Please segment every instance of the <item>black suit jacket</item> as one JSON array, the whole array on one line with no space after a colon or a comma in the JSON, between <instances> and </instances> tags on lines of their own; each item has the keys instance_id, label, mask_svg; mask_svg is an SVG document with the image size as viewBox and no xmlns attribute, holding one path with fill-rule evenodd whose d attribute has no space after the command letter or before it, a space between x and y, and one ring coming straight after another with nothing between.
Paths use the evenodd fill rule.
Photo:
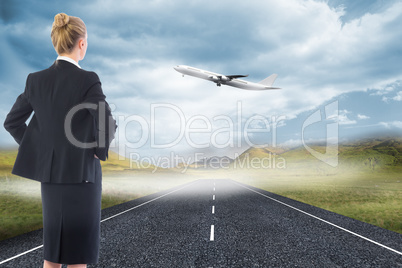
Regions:
<instances>
[{"instance_id":1,"label":"black suit jacket","mask_svg":"<svg viewBox=\"0 0 402 268\"><path fill-rule=\"evenodd\" d=\"M94 157L94 153L102 160L107 160L109 145L114 136L117 126L111 116L111 112L103 94L100 81L96 73L83 70L71 63L63 60L57 60L50 68L28 75L24 92L19 96L6 118L4 125L20 146L12 174L43 182L60 183L81 183L85 181L94 182L95 176L95 161L100 161ZM34 113L27 127L26 122L32 113Z\"/></svg>"}]
</instances>

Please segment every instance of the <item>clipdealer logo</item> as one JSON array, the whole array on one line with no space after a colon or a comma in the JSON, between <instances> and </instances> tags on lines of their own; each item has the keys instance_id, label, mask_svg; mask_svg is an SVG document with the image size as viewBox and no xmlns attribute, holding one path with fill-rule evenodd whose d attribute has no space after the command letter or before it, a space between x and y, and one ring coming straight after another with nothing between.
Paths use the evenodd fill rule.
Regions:
<instances>
[{"instance_id":1,"label":"clipdealer logo","mask_svg":"<svg viewBox=\"0 0 402 268\"><path fill-rule=\"evenodd\" d=\"M178 146L185 147L189 147L196 150L200 149L215 148L215 149L253 147L265 147L269 146L276 147L277 141L277 128L284 124L285 116L265 116L258 114L254 114L246 118L244 117L241 101L238 101L235 113L230 116L224 114L216 115L211 118L201 114L187 116L181 108L176 105L169 103L154 103L150 104L149 118L138 115L119 115L115 118L118 123L116 149L117 147L120 155L126 155L127 150L132 151L148 145L150 149L171 149ZM137 134L133 139L128 131L132 126L136 126L135 133ZM265 137L264 141L254 138L265 134L272 139L268 141ZM167 113L171 117L165 117Z\"/></svg>"},{"instance_id":2,"label":"clipdealer logo","mask_svg":"<svg viewBox=\"0 0 402 268\"><path fill-rule=\"evenodd\" d=\"M317 110L310 115L304 122L302 128L302 143L306 150L316 158L321 161L333 167L338 167L338 117L339 113L338 106L338 100L325 106L323 112L321 109ZM307 145L304 133L306 128L316 123L326 121L326 149L325 153L321 153Z\"/></svg>"},{"instance_id":3,"label":"clipdealer logo","mask_svg":"<svg viewBox=\"0 0 402 268\"><path fill-rule=\"evenodd\" d=\"M219 149L236 147L241 148L243 143L249 146L262 148L268 146L277 147L277 128L283 125L287 117L282 115L267 117L259 114L255 114L245 120L242 113L242 104L238 100L235 118L224 115L218 115L211 119L203 115L195 115L187 118L184 113L178 106L168 103L156 103L150 105L150 121L140 115L116 116L119 128L117 129L118 141L113 141L110 147L118 148L120 160L125 159L126 149L137 149L149 143L150 148L161 149L171 148L183 141L193 149L215 148ZM333 167L338 166L338 100L312 113L303 123L301 131L302 143L306 150L317 159ZM92 148L104 145L106 140L100 134L100 140L86 143L76 139L71 131L71 124L74 114L83 109L93 110L99 113L99 131L104 132L106 119L113 122L113 118L104 118L105 106L89 103L75 106L68 114L65 121L65 128L66 136L73 145L83 148ZM158 122L166 125L166 121L158 120L156 113L157 109L164 113L168 111L176 114L177 132L177 136L171 140L165 140L161 143L157 142L157 134L163 137L163 133L156 131ZM306 129L315 124L326 122L326 152L322 153L309 146L305 134ZM140 138L133 142L128 139L127 132L129 124L137 124ZM270 134L272 139L269 144L256 144L249 139L255 135ZM194 139L190 134L203 135L204 140ZM134 157L137 161L142 159L137 152ZM150 161L158 167L159 161ZM181 156L174 156L173 162L177 160ZM227 137L224 139L219 141L218 137Z\"/></svg>"}]
</instances>

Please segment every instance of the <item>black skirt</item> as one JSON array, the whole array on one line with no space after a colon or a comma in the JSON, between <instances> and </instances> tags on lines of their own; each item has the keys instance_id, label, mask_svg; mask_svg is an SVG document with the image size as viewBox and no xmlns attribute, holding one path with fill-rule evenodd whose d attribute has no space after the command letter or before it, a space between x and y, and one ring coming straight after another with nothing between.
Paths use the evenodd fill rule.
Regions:
<instances>
[{"instance_id":1,"label":"black skirt","mask_svg":"<svg viewBox=\"0 0 402 268\"><path fill-rule=\"evenodd\" d=\"M98 262L99 254L100 230L101 208L102 176L100 162L96 159L96 176L95 183L65 184L60 184L42 183L41 185L43 216L43 229L44 259L51 262L66 264L94 264Z\"/></svg>"}]
</instances>

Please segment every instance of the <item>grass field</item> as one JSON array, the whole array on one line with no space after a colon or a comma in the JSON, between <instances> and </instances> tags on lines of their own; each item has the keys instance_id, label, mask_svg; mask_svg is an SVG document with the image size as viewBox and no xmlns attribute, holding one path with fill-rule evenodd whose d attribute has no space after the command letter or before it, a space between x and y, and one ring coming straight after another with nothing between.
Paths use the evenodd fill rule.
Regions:
<instances>
[{"instance_id":1,"label":"grass field","mask_svg":"<svg viewBox=\"0 0 402 268\"><path fill-rule=\"evenodd\" d=\"M277 156L285 159L286 168L256 169L233 171L229 176L245 183L306 203L390 230L402 233L402 138L388 138L386 139L370 139L339 145L339 163L337 167L331 167L313 157L303 148L299 148L285 152ZM265 156L261 149L257 149L251 152L261 158ZM315 146L316 151L325 152L325 148L321 146Z\"/></svg>"},{"instance_id":2,"label":"grass field","mask_svg":"<svg viewBox=\"0 0 402 268\"><path fill-rule=\"evenodd\" d=\"M42 228L42 212L40 190L40 183L11 175L0 176L0 240L12 237L23 233ZM107 171L103 178L102 208L106 208L112 206L147 195L161 191L190 181L195 178L186 177L179 173L174 175L169 172L163 174L137 171L122 171L124 172L108 173Z\"/></svg>"},{"instance_id":3,"label":"grass field","mask_svg":"<svg viewBox=\"0 0 402 268\"><path fill-rule=\"evenodd\" d=\"M30 180L7 174L0 177L0 241L23 233L42 228L42 212L40 190L40 183L35 181ZM171 172L153 173L147 171L122 171L104 172L102 187L102 209L122 203L144 196L174 187L188 182L197 178L183 175L179 172Z\"/></svg>"},{"instance_id":4,"label":"grass field","mask_svg":"<svg viewBox=\"0 0 402 268\"><path fill-rule=\"evenodd\" d=\"M323 176L318 174L309 176L262 171L247 172L249 174L237 174L237 177L231 176L237 180L262 189L331 211L396 232L402 233L402 184L401 173L397 174L393 172L350 173L345 173L341 176L335 174L327 176Z\"/></svg>"},{"instance_id":5,"label":"grass field","mask_svg":"<svg viewBox=\"0 0 402 268\"><path fill-rule=\"evenodd\" d=\"M374 140L355 144L344 145L339 148L339 164L335 169L319 161L301 149L278 153L276 157L283 157L284 165L279 167L274 165L269 168L230 167L221 169L196 169L190 168L183 174L180 169L159 169L153 174L154 166L144 170L136 168L129 170L129 161L119 161L116 154L111 153L110 161L103 163L103 183L102 208L108 207L160 191L198 179L232 179L291 198L353 218L397 232L402 234L402 142L398 140ZM0 240L41 228L42 224L40 189L40 183L11 175L11 169L15 159L16 151L0 151ZM264 158L270 153L269 149L264 150L251 148L248 152L255 158ZM315 148L322 151L322 147Z\"/></svg>"}]
</instances>

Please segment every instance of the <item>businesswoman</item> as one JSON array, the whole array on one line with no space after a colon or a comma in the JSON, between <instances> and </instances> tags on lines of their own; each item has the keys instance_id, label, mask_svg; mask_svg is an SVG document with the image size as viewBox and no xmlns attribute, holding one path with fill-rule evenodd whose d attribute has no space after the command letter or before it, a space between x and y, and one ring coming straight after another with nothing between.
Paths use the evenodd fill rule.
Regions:
<instances>
[{"instance_id":1,"label":"businesswoman","mask_svg":"<svg viewBox=\"0 0 402 268\"><path fill-rule=\"evenodd\" d=\"M19 145L19 149L12 173L27 178L41 182L41 187L43 214L44 267L61 267L61 264L68 264L68 267L86 267L86 264L98 262L99 252L102 178L100 160L106 161L108 154L109 145L114 136L116 126L102 90L100 81L96 73L83 70L77 62L84 59L88 45L86 26L80 18L60 13L55 16L51 32L51 39L58 56L54 64L47 69L28 75L24 92L19 96L6 118L4 125ZM33 115L27 127L26 122L33 112Z\"/></svg>"}]
</instances>

